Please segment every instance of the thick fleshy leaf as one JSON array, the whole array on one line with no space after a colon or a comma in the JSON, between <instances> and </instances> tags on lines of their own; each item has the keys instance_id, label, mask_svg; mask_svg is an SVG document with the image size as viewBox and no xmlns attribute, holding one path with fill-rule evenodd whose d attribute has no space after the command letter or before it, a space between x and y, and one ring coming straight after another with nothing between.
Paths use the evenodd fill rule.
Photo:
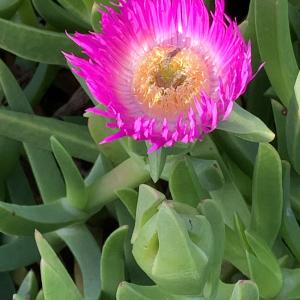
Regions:
<instances>
[{"instance_id":1,"label":"thick fleshy leaf","mask_svg":"<svg viewBox=\"0 0 300 300\"><path fill-rule=\"evenodd\" d=\"M35 236L38 247L40 253L42 258L41 263L41 273L42 281L44 296L45 300L63 300L68 299L77 300L81 300L83 299L73 281L53 250L48 243L42 236L39 232L36 232Z\"/></svg>"},{"instance_id":2,"label":"thick fleshy leaf","mask_svg":"<svg viewBox=\"0 0 300 300\"><path fill-rule=\"evenodd\" d=\"M225 180L220 167L217 161L213 160L203 160L192 158L191 157L191 162L200 182L201 186L207 191L212 191L220 189L225 184Z\"/></svg>"},{"instance_id":3,"label":"thick fleshy leaf","mask_svg":"<svg viewBox=\"0 0 300 300\"><path fill-rule=\"evenodd\" d=\"M225 161L228 168L229 173L237 187L248 203L252 197L252 178L245 173L243 169L228 157L226 157L226 153L223 157Z\"/></svg>"},{"instance_id":4,"label":"thick fleshy leaf","mask_svg":"<svg viewBox=\"0 0 300 300\"><path fill-rule=\"evenodd\" d=\"M43 292L43 290L40 290L35 300L45 300Z\"/></svg>"},{"instance_id":5,"label":"thick fleshy leaf","mask_svg":"<svg viewBox=\"0 0 300 300\"><path fill-rule=\"evenodd\" d=\"M39 189L44 202L50 202L63 196L64 185L58 168L52 154L43 150L37 148L33 145L24 143L24 147L29 160ZM17 111L32 114L34 113L27 99L26 95L22 90L18 83L9 69L1 60L0 63L0 82L10 108ZM36 99L44 94L39 90L43 88L43 82L34 83L33 85L26 90L32 96ZM9 165L13 164L13 160L18 160L18 150L19 145L15 145L9 160ZM53 74L47 74L47 70L37 70L38 75L46 77L39 80L52 78L47 78ZM11 147L11 143L7 144Z\"/></svg>"},{"instance_id":6,"label":"thick fleshy leaf","mask_svg":"<svg viewBox=\"0 0 300 300\"><path fill-rule=\"evenodd\" d=\"M83 279L84 297L85 300L98 300L100 295L101 288L100 283L100 272L98 264L100 260L100 250L95 239L91 233L86 226L82 225L77 225L70 227L61 229L56 232L61 239L66 243L70 250L73 254L79 265L82 275Z\"/></svg>"},{"instance_id":7,"label":"thick fleshy leaf","mask_svg":"<svg viewBox=\"0 0 300 300\"><path fill-rule=\"evenodd\" d=\"M117 196L119 197L122 202L126 207L128 211L133 218L135 218L136 214L136 210L138 199L138 192L133 189L126 188L116 191Z\"/></svg>"},{"instance_id":8,"label":"thick fleshy leaf","mask_svg":"<svg viewBox=\"0 0 300 300\"><path fill-rule=\"evenodd\" d=\"M99 4L95 1L92 7L91 14L91 24L95 32L100 32L101 30L100 19L101 21L101 14L99 12Z\"/></svg>"},{"instance_id":9,"label":"thick fleshy leaf","mask_svg":"<svg viewBox=\"0 0 300 300\"><path fill-rule=\"evenodd\" d=\"M237 284L236 284L231 297L230 300L259 300L259 292L257 287L255 283L251 281L240 280Z\"/></svg>"},{"instance_id":10,"label":"thick fleshy leaf","mask_svg":"<svg viewBox=\"0 0 300 300\"><path fill-rule=\"evenodd\" d=\"M196 208L200 201L207 198L208 194L204 188L202 187L192 163L191 159L187 157L186 158L177 162L173 170L170 175L169 182L169 186L172 197L174 201L188 204Z\"/></svg>"},{"instance_id":11,"label":"thick fleshy leaf","mask_svg":"<svg viewBox=\"0 0 300 300\"><path fill-rule=\"evenodd\" d=\"M88 186L95 182L96 180L104 175L113 168L111 162L100 153L97 159L94 164L89 173L85 178L84 180L86 185Z\"/></svg>"},{"instance_id":12,"label":"thick fleshy leaf","mask_svg":"<svg viewBox=\"0 0 300 300\"><path fill-rule=\"evenodd\" d=\"M2 0L0 3L0 18L8 19L12 17L14 15L22 1L20 0Z\"/></svg>"},{"instance_id":13,"label":"thick fleshy leaf","mask_svg":"<svg viewBox=\"0 0 300 300\"><path fill-rule=\"evenodd\" d=\"M225 230L226 234L224 254L224 259L229 262L247 276L249 275L248 265L247 264L245 252L244 242L240 238L241 234L238 230L237 225L234 231L226 225Z\"/></svg>"},{"instance_id":14,"label":"thick fleshy leaf","mask_svg":"<svg viewBox=\"0 0 300 300\"><path fill-rule=\"evenodd\" d=\"M268 124L273 124L270 121L272 114L270 102L269 98L264 94L270 85L268 78L264 69L262 69L256 74L255 79L248 86L246 92L242 97L246 100L247 106L247 110L266 122ZM263 62L260 56L257 40L256 34L255 21L255 12L254 7L255 3L254 0L251 0L250 3L248 15L246 21L248 24L246 31L244 35L245 39L251 41L251 58L252 66L253 70L258 70Z\"/></svg>"},{"instance_id":15,"label":"thick fleshy leaf","mask_svg":"<svg viewBox=\"0 0 300 300\"><path fill-rule=\"evenodd\" d=\"M30 237L17 237L12 241L4 245L0 245L0 255L1 259L0 264L0 272L12 271L14 270L31 264L39 259L39 254L33 237L29 236ZM15 259L11 259L12 256Z\"/></svg>"},{"instance_id":16,"label":"thick fleshy leaf","mask_svg":"<svg viewBox=\"0 0 300 300\"><path fill-rule=\"evenodd\" d=\"M56 3L52 0L31 0L34 6L37 11L43 18L47 23L62 31L66 30L72 32L76 31L85 32L91 28L87 24L76 17L71 15L68 11Z\"/></svg>"},{"instance_id":17,"label":"thick fleshy leaf","mask_svg":"<svg viewBox=\"0 0 300 300\"><path fill-rule=\"evenodd\" d=\"M38 284L37 279L33 271L32 270L27 273L27 274L19 288L17 294L25 299L31 300L35 300L35 298L38 292Z\"/></svg>"},{"instance_id":18,"label":"thick fleshy leaf","mask_svg":"<svg viewBox=\"0 0 300 300\"><path fill-rule=\"evenodd\" d=\"M272 246L278 235L281 225L283 201L282 176L282 167L280 158L276 150L270 144L260 144L256 160L253 178L252 205L251 218L251 223L250 227L255 233L261 237L271 246Z\"/></svg>"},{"instance_id":19,"label":"thick fleshy leaf","mask_svg":"<svg viewBox=\"0 0 300 300\"><path fill-rule=\"evenodd\" d=\"M222 213L225 223L232 228L234 223L234 215L236 211L245 224L249 224L250 216L249 209L242 195L233 181L231 176L226 165L215 144L209 135L202 142L196 143L194 147L191 152L192 157L193 156L201 159L216 160L220 167L225 180L225 183L217 190L213 190L209 191L209 198L213 199L218 205Z\"/></svg>"},{"instance_id":20,"label":"thick fleshy leaf","mask_svg":"<svg viewBox=\"0 0 300 300\"><path fill-rule=\"evenodd\" d=\"M260 53L262 61L265 62L265 69L274 89L283 103L287 106L293 94L293 88L297 75L299 71L293 49L290 34L288 11L288 0L263 0L254 0L255 20L257 39Z\"/></svg>"},{"instance_id":21,"label":"thick fleshy leaf","mask_svg":"<svg viewBox=\"0 0 300 300\"><path fill-rule=\"evenodd\" d=\"M296 83L294 87L294 95L291 100L289 105L287 118L286 129L286 134L288 153L293 166L299 175L300 173L300 159L299 155L300 147L300 72L299 72Z\"/></svg>"},{"instance_id":22,"label":"thick fleshy leaf","mask_svg":"<svg viewBox=\"0 0 300 300\"><path fill-rule=\"evenodd\" d=\"M88 127L91 135L95 143L99 144L106 137L112 134L114 132L110 129L106 125L107 120L105 118L92 114L88 114ZM128 156L121 144L119 140L104 144L100 144L99 147L101 151L106 157L112 161L114 165L115 165L125 160Z\"/></svg>"},{"instance_id":23,"label":"thick fleshy leaf","mask_svg":"<svg viewBox=\"0 0 300 300\"><path fill-rule=\"evenodd\" d=\"M125 238L127 234L128 230L128 226L122 226L113 232L106 241L103 248L101 259L101 283L102 287L101 300L115 300L116 296L117 289L120 283L125 280L125 273L124 252L124 248Z\"/></svg>"},{"instance_id":24,"label":"thick fleshy leaf","mask_svg":"<svg viewBox=\"0 0 300 300\"><path fill-rule=\"evenodd\" d=\"M65 185L62 178L60 171L54 158L52 153L48 151L41 149L37 148L32 144L24 143L24 147L34 176L39 190L43 201L45 203L53 202L62 197L65 196Z\"/></svg>"},{"instance_id":25,"label":"thick fleshy leaf","mask_svg":"<svg viewBox=\"0 0 300 300\"><path fill-rule=\"evenodd\" d=\"M84 0L58 0L58 2L75 16L86 22L88 25L90 21L90 20L88 8L87 5Z\"/></svg>"},{"instance_id":26,"label":"thick fleshy leaf","mask_svg":"<svg viewBox=\"0 0 300 300\"><path fill-rule=\"evenodd\" d=\"M284 161L283 164L283 200L284 200L282 221L281 232L282 237L289 248L298 261L300 261L300 240L294 237L300 236L300 228L297 220L291 206L290 191L290 165Z\"/></svg>"},{"instance_id":27,"label":"thick fleshy leaf","mask_svg":"<svg viewBox=\"0 0 300 300\"><path fill-rule=\"evenodd\" d=\"M0 175L0 179L3 180L7 178L12 172L17 162L17 159L20 152L20 145L15 141L1 136L0 139L0 150L1 148L0 154L1 152L0 159L0 166L1 170Z\"/></svg>"},{"instance_id":28,"label":"thick fleshy leaf","mask_svg":"<svg viewBox=\"0 0 300 300\"><path fill-rule=\"evenodd\" d=\"M10 198L12 203L16 204L25 205L31 205L35 204L34 196L30 186L29 181L21 165L19 164L18 163L11 175L7 178L6 183L7 188L8 190L8 194ZM23 196L26 195L26 197Z\"/></svg>"},{"instance_id":29,"label":"thick fleshy leaf","mask_svg":"<svg viewBox=\"0 0 300 300\"><path fill-rule=\"evenodd\" d=\"M166 162L167 155L167 151L166 148L161 148L156 151L150 154L149 155L149 161L150 175L152 179L155 183L159 180L160 177Z\"/></svg>"},{"instance_id":30,"label":"thick fleshy leaf","mask_svg":"<svg viewBox=\"0 0 300 300\"><path fill-rule=\"evenodd\" d=\"M35 28L39 27L38 19L37 18L33 8L32 3L30 0L24 0L26 1L22 1L20 6L18 10L18 14L17 14L19 17L21 22L19 23Z\"/></svg>"},{"instance_id":31,"label":"thick fleshy leaf","mask_svg":"<svg viewBox=\"0 0 300 300\"><path fill-rule=\"evenodd\" d=\"M22 58L47 64L64 65L66 64L65 59L61 51L72 52L76 52L76 45L63 33L59 33L35 28L2 19L0 19L0 47Z\"/></svg>"},{"instance_id":32,"label":"thick fleshy leaf","mask_svg":"<svg viewBox=\"0 0 300 300\"><path fill-rule=\"evenodd\" d=\"M144 185L140 185L139 189L138 200L136 210L135 225L131 240L132 244L134 242L138 235L142 227L157 211L158 206L160 205L162 201L166 199L164 194L163 194L151 187L143 184Z\"/></svg>"},{"instance_id":33,"label":"thick fleshy leaf","mask_svg":"<svg viewBox=\"0 0 300 300\"><path fill-rule=\"evenodd\" d=\"M153 300L151 299L160 300L167 300L165 299L172 300L204 300L204 298L200 297L185 296L175 295L170 294L156 286L140 286L135 284L124 282L123 282L119 285L116 298L118 300Z\"/></svg>"},{"instance_id":34,"label":"thick fleshy leaf","mask_svg":"<svg viewBox=\"0 0 300 300\"><path fill-rule=\"evenodd\" d=\"M278 296L277 294L276 300L291 300L298 299L300 296L300 290L299 281L300 271L299 267L294 269L283 269L283 286Z\"/></svg>"},{"instance_id":35,"label":"thick fleshy leaf","mask_svg":"<svg viewBox=\"0 0 300 300\"><path fill-rule=\"evenodd\" d=\"M216 144L217 144L220 149L225 152L230 158L232 160L249 176L252 177L254 166L255 160L257 153L258 148L258 144L252 142L246 141L240 138L229 133L224 132L220 131L215 131L212 135Z\"/></svg>"},{"instance_id":36,"label":"thick fleshy leaf","mask_svg":"<svg viewBox=\"0 0 300 300\"><path fill-rule=\"evenodd\" d=\"M184 295L188 294L193 295L197 295L201 292L209 274L209 259L213 246L213 241L212 230L210 224L206 218L198 215L181 217L172 203L165 201L161 205L157 213L145 224L133 245L133 254L138 264L154 282L162 288L170 293ZM171 250L176 248L176 251Z\"/></svg>"},{"instance_id":37,"label":"thick fleshy leaf","mask_svg":"<svg viewBox=\"0 0 300 300\"><path fill-rule=\"evenodd\" d=\"M16 294L13 295L13 300L26 300L23 296Z\"/></svg>"},{"instance_id":38,"label":"thick fleshy leaf","mask_svg":"<svg viewBox=\"0 0 300 300\"><path fill-rule=\"evenodd\" d=\"M286 132L286 128L287 116L288 110L281 105L278 101L274 100L272 100L272 106L276 128L276 135L277 139L278 151L282 159L288 159L287 141Z\"/></svg>"},{"instance_id":39,"label":"thick fleshy leaf","mask_svg":"<svg viewBox=\"0 0 300 300\"><path fill-rule=\"evenodd\" d=\"M257 285L260 291L260 295L264 298L271 298L276 296L279 292L282 286L283 282L282 273L278 262L276 258L264 240L246 231L245 235L251 250L246 250L248 264L250 273L250 277Z\"/></svg>"},{"instance_id":40,"label":"thick fleshy leaf","mask_svg":"<svg viewBox=\"0 0 300 300\"><path fill-rule=\"evenodd\" d=\"M85 219L87 215L69 207L66 199L63 199L49 204L32 206L23 206L0 202L0 230L5 233L15 235L32 235L35 229L45 232L53 231L59 228L64 227Z\"/></svg>"},{"instance_id":41,"label":"thick fleshy leaf","mask_svg":"<svg viewBox=\"0 0 300 300\"><path fill-rule=\"evenodd\" d=\"M300 12L299 5L297 8L297 5L290 2L289 0L289 18L291 26L296 35L299 40L300 38Z\"/></svg>"},{"instance_id":42,"label":"thick fleshy leaf","mask_svg":"<svg viewBox=\"0 0 300 300\"><path fill-rule=\"evenodd\" d=\"M10 273L8 272L3 272L5 273L0 273L0 278L1 286L5 287L3 288L1 288L0 291L0 295L1 299L6 299L10 300L12 296L15 292L15 288L13 280Z\"/></svg>"},{"instance_id":43,"label":"thick fleshy leaf","mask_svg":"<svg viewBox=\"0 0 300 300\"><path fill-rule=\"evenodd\" d=\"M205 216L209 222L211 226L213 232L214 244L213 249L210 254L210 262L209 275L204 291L204 295L208 298L212 298L216 295L218 290L219 280L224 252L225 232L225 228L223 220L221 213L215 203L211 200L206 200L203 204L201 208Z\"/></svg>"},{"instance_id":44,"label":"thick fleshy leaf","mask_svg":"<svg viewBox=\"0 0 300 300\"><path fill-rule=\"evenodd\" d=\"M87 202L87 192L84 181L77 167L69 154L65 149L55 137L51 137L50 139L53 152L59 166L63 175L66 185L66 196L70 203L70 205L78 209L85 209Z\"/></svg>"},{"instance_id":45,"label":"thick fleshy leaf","mask_svg":"<svg viewBox=\"0 0 300 300\"><path fill-rule=\"evenodd\" d=\"M234 107L228 120L224 121L219 124L218 129L231 133L243 139L254 142L269 142L273 140L275 136L273 132L258 118L242 108L238 104L234 104Z\"/></svg>"},{"instance_id":46,"label":"thick fleshy leaf","mask_svg":"<svg viewBox=\"0 0 300 300\"><path fill-rule=\"evenodd\" d=\"M85 126L65 122L51 118L42 117L0 109L0 120L1 124L0 131L0 135L5 136L20 141L33 144L36 147L47 150L51 150L50 141L50 137L53 136L60 140L68 152L74 157L93 162L95 161L99 153L97 147L91 139Z\"/></svg>"},{"instance_id":47,"label":"thick fleshy leaf","mask_svg":"<svg viewBox=\"0 0 300 300\"><path fill-rule=\"evenodd\" d=\"M125 161L101 177L96 179L88 188L89 198L88 206L90 211L94 212L98 211L106 204L116 199L116 195L115 192L123 188L136 188L140 185L150 180L150 176L149 172L146 168L145 164L137 164L134 159L130 158Z\"/></svg>"},{"instance_id":48,"label":"thick fleshy leaf","mask_svg":"<svg viewBox=\"0 0 300 300\"><path fill-rule=\"evenodd\" d=\"M133 217L129 212L125 205L119 201L115 201L114 205L119 226L128 226L128 233L125 238L124 245L125 271L126 269L126 279L137 284L147 285L152 283L150 279L147 276L140 268L137 264L134 258L132 253L131 236L133 231L134 225L134 220L135 216ZM138 195L135 196L138 197Z\"/></svg>"}]
</instances>

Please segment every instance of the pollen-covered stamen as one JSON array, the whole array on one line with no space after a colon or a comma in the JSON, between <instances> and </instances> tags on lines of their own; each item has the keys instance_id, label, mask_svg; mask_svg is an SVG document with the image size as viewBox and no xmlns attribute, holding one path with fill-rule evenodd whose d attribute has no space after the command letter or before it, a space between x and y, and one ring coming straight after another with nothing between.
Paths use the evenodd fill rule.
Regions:
<instances>
[{"instance_id":1,"label":"pollen-covered stamen","mask_svg":"<svg viewBox=\"0 0 300 300\"><path fill-rule=\"evenodd\" d=\"M178 115L178 112L183 112L188 110L193 103L193 98L204 91L208 93L211 87L208 65L202 55L190 48L178 48L167 46L163 47L157 47L148 52L136 69L133 80L133 90L138 100L156 115L167 116L174 115Z\"/></svg>"}]
</instances>

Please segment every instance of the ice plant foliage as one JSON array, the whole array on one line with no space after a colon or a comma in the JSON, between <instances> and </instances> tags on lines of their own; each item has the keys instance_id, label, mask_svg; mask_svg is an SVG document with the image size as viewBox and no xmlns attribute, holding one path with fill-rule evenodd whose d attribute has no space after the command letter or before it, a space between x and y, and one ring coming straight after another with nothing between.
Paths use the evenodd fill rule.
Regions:
<instances>
[{"instance_id":1,"label":"ice plant foliage","mask_svg":"<svg viewBox=\"0 0 300 300\"><path fill-rule=\"evenodd\" d=\"M86 34L75 33L72 39L82 48L88 59L66 54L68 60L79 75L84 78L92 94L104 106L92 108L87 111L112 119L106 126L119 129L116 133L102 141L109 142L124 136L130 136L137 140L146 140L152 143L151 152L163 146L173 146L176 142L189 143L202 138L206 134L216 129L218 123L228 117L232 109L234 101L245 91L247 85L252 78L251 57L251 48L250 43L245 42L236 23L224 14L224 0L216 0L214 13L209 12L202 0L120 0L118 9L107 8L102 13L102 33L93 32Z\"/></svg>"}]
</instances>

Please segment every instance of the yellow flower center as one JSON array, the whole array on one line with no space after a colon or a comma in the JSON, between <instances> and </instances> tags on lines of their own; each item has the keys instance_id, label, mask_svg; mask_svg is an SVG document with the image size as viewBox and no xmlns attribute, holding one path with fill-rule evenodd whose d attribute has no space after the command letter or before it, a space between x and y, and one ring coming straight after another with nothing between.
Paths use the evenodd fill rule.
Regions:
<instances>
[{"instance_id":1,"label":"yellow flower center","mask_svg":"<svg viewBox=\"0 0 300 300\"><path fill-rule=\"evenodd\" d=\"M195 96L199 96L201 91L209 91L210 87L210 83L208 79L208 69L207 65L202 57L192 49L188 48L162 47L156 47L147 53L136 69L133 80L133 87L134 93L140 102L147 107L150 111L163 116L168 116L182 112L187 111L190 106L194 104L194 100Z\"/></svg>"}]
</instances>

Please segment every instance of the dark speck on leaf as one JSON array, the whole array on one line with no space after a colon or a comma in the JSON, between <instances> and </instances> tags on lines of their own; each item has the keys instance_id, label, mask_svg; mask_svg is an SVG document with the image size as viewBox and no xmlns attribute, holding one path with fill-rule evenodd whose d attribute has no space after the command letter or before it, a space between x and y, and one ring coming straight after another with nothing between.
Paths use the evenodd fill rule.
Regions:
<instances>
[{"instance_id":1,"label":"dark speck on leaf","mask_svg":"<svg viewBox=\"0 0 300 300\"><path fill-rule=\"evenodd\" d=\"M189 223L191 227L191 231L193 228L193 226L191 220L189 218Z\"/></svg>"}]
</instances>

